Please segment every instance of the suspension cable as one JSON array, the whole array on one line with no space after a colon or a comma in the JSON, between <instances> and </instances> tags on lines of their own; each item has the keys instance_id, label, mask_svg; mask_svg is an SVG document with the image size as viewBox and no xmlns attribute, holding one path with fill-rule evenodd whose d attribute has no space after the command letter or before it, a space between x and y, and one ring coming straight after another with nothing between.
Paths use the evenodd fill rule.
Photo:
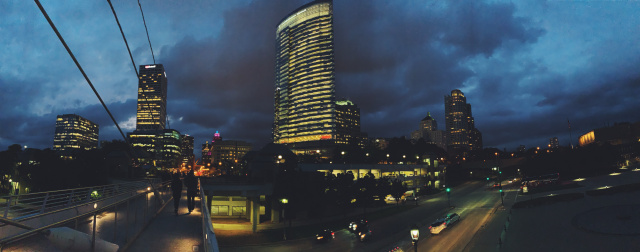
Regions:
<instances>
[{"instance_id":1,"label":"suspension cable","mask_svg":"<svg viewBox=\"0 0 640 252\"><path fill-rule=\"evenodd\" d=\"M70 56L76 65L95 94L110 117L127 144L129 147L130 145L128 141L116 120L114 118L112 114L109 110L99 94L83 69L68 46L56 27L39 1L40 0L34 0L37 5L52 28Z\"/></svg>"},{"instance_id":2,"label":"suspension cable","mask_svg":"<svg viewBox=\"0 0 640 252\"><path fill-rule=\"evenodd\" d=\"M139 0L138 0L138 4L141 12L144 25L150 48L151 51L154 64L155 64L155 58L154 54L150 40L148 31L146 23L143 12L141 5Z\"/></svg>"}]
</instances>

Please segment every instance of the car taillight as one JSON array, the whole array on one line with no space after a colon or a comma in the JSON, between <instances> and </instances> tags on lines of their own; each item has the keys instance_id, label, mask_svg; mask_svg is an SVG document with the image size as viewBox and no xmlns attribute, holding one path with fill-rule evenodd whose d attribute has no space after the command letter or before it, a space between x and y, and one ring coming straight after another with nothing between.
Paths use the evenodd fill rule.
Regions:
<instances>
[{"instance_id":1,"label":"car taillight","mask_svg":"<svg viewBox=\"0 0 640 252\"><path fill-rule=\"evenodd\" d=\"M433 228L431 227L433 226L429 226L429 229Z\"/></svg>"},{"instance_id":2,"label":"car taillight","mask_svg":"<svg viewBox=\"0 0 640 252\"><path fill-rule=\"evenodd\" d=\"M332 234L332 236L336 234L334 232L330 233Z\"/></svg>"}]
</instances>

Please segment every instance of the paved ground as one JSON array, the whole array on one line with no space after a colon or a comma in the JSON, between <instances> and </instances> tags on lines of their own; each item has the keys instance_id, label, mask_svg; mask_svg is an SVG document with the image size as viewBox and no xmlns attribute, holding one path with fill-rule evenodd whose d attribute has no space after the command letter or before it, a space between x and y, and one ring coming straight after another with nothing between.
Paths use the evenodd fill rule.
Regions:
<instances>
[{"instance_id":1,"label":"paved ground","mask_svg":"<svg viewBox=\"0 0 640 252\"><path fill-rule=\"evenodd\" d=\"M196 196L196 207L192 213L188 214L186 198L186 188L182 194L179 211L177 217L174 213L173 202L169 202L162 211L146 228L142 233L125 251L162 251L173 252L202 251L202 225L200 205L200 198Z\"/></svg>"}]
</instances>

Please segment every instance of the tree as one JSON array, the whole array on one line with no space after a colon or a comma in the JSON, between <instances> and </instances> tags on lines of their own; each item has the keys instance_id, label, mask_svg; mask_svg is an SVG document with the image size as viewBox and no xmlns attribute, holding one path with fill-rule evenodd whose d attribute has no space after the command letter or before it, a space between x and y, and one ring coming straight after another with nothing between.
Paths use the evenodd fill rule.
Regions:
<instances>
[{"instance_id":1,"label":"tree","mask_svg":"<svg viewBox=\"0 0 640 252\"><path fill-rule=\"evenodd\" d=\"M391 193L391 186L390 181L388 177L382 177L376 180L375 190L375 194L382 203L380 203L380 206L383 206L385 203L385 197Z\"/></svg>"},{"instance_id":2,"label":"tree","mask_svg":"<svg viewBox=\"0 0 640 252\"><path fill-rule=\"evenodd\" d=\"M391 185L391 195L395 198L397 206L400 200L400 199L408 189L407 188L406 184L405 184L401 181L397 179L394 179Z\"/></svg>"},{"instance_id":3,"label":"tree","mask_svg":"<svg viewBox=\"0 0 640 252\"><path fill-rule=\"evenodd\" d=\"M355 192L356 202L359 206L363 207L364 214L366 215L366 208L374 202L374 198L373 197L375 194L376 181L374 175L370 172L363 177L358 179L355 184Z\"/></svg>"}]
</instances>

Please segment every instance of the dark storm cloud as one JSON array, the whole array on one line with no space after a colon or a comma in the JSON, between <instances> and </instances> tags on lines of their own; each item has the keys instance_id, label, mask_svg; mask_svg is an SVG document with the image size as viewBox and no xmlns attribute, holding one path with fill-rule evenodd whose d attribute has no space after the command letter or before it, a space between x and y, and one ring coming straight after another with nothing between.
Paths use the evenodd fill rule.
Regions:
<instances>
[{"instance_id":1,"label":"dark storm cloud","mask_svg":"<svg viewBox=\"0 0 640 252\"><path fill-rule=\"evenodd\" d=\"M504 45L509 44L509 50L519 50L522 45L534 42L545 33L542 29L534 27L528 19L514 16L515 8L512 4L471 2L433 2L420 6L414 3L405 5L366 1L368 2L336 2L334 8L336 33L335 38L338 95L351 97L361 108L363 128L373 136L390 136L407 135L416 128L420 119L430 110L443 126L444 97L453 89L460 88L467 79L475 75L474 71L463 64L467 60L476 56L489 57Z\"/></svg>"}]
</instances>

